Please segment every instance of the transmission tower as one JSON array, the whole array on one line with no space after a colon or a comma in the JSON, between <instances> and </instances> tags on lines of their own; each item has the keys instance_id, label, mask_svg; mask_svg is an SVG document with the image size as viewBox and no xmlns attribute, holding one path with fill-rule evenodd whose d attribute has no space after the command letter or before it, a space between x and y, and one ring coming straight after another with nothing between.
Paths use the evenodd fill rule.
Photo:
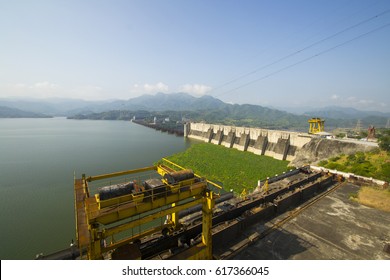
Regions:
<instances>
[{"instance_id":1,"label":"transmission tower","mask_svg":"<svg viewBox=\"0 0 390 280\"><path fill-rule=\"evenodd\" d=\"M362 129L362 124L360 119L358 119L355 129L355 133L357 134L361 134L360 133Z\"/></svg>"}]
</instances>

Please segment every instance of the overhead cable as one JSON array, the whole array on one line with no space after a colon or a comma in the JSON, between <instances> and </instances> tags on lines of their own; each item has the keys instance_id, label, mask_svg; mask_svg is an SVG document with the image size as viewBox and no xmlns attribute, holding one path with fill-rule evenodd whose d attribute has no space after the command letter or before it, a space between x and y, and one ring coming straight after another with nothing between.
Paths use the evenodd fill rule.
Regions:
<instances>
[{"instance_id":1,"label":"overhead cable","mask_svg":"<svg viewBox=\"0 0 390 280\"><path fill-rule=\"evenodd\" d=\"M366 23L378 18L390 12L390 8L376 15L359 22L346 28L331 35L313 43L303 48L289 54L270 63L255 69L247 73L241 75L213 89L213 91L235 82L241 79L254 74L261 70L274 65L293 56L324 42L337 36L343 33L359 26ZM218 94L215 96L219 96L222 94Z\"/></svg>"},{"instance_id":2,"label":"overhead cable","mask_svg":"<svg viewBox=\"0 0 390 280\"><path fill-rule=\"evenodd\" d=\"M247 86L254 83L265 79L269 77L277 74L281 72L308 61L314 58L329 52L335 49L354 41L359 39L370 34L390 26L390 22L386 24L381 26L377 28L371 30L365 33L355 37L337 45L327 49L309 57L292 64L289 65L271 73L246 83L231 90L227 91L224 92L216 96L219 96L227 94Z\"/></svg>"}]
</instances>

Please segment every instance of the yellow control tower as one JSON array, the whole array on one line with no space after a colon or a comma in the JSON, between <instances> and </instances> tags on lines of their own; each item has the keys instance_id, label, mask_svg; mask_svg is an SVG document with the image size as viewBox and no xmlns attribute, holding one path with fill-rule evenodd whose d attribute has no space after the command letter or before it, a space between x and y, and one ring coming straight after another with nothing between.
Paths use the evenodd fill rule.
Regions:
<instances>
[{"instance_id":1,"label":"yellow control tower","mask_svg":"<svg viewBox=\"0 0 390 280\"><path fill-rule=\"evenodd\" d=\"M324 130L324 126L325 120L324 120L320 118L313 118L308 120L309 124L309 134L314 134L319 132L323 132Z\"/></svg>"}]
</instances>

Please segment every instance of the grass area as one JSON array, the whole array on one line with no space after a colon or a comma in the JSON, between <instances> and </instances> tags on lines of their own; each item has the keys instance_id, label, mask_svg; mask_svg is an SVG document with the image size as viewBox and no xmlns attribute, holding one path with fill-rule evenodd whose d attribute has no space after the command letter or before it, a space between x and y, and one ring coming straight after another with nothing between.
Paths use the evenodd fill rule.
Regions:
<instances>
[{"instance_id":1,"label":"grass area","mask_svg":"<svg viewBox=\"0 0 390 280\"><path fill-rule=\"evenodd\" d=\"M345 172L349 172L366 177L370 177L390 182L390 155L385 151L377 149L371 152L363 153L364 152L359 152L353 155L342 155L320 162L319 165L330 169L334 169Z\"/></svg>"},{"instance_id":2,"label":"grass area","mask_svg":"<svg viewBox=\"0 0 390 280\"><path fill-rule=\"evenodd\" d=\"M261 156L248 152L244 152L212 144L204 143L193 145L185 151L168 157L168 159L186 168L191 168L196 173L212 181L217 182L222 184L225 190L233 189L237 193L241 193L242 189L250 190L256 187L258 180L264 180L268 177L270 177L288 170L287 166L289 161L280 161L267 156Z\"/></svg>"},{"instance_id":3,"label":"grass area","mask_svg":"<svg viewBox=\"0 0 390 280\"><path fill-rule=\"evenodd\" d=\"M377 149L373 151L365 153L361 152L351 155L341 155L319 163L320 165L330 169L334 169L345 172L350 172L362 176L375 178L389 182L390 180L390 154L383 150ZM388 188L384 190L373 187L364 186L360 189L358 193L349 195L351 199L364 205L385 211L390 212L390 189Z\"/></svg>"},{"instance_id":4,"label":"grass area","mask_svg":"<svg viewBox=\"0 0 390 280\"><path fill-rule=\"evenodd\" d=\"M359 191L357 195L352 196L351 199L369 207L371 207L382 210L388 212L390 212L390 190L388 189L383 190L374 188L372 187L362 187Z\"/></svg>"}]
</instances>

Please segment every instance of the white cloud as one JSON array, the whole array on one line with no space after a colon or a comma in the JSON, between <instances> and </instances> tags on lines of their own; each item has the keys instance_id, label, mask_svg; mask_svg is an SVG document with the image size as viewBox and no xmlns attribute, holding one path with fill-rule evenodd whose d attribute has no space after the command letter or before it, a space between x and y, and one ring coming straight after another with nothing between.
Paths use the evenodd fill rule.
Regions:
<instances>
[{"instance_id":1,"label":"white cloud","mask_svg":"<svg viewBox=\"0 0 390 280\"><path fill-rule=\"evenodd\" d=\"M335 94L334 93L331 97L332 100L337 100L341 97L339 96Z\"/></svg>"},{"instance_id":2,"label":"white cloud","mask_svg":"<svg viewBox=\"0 0 390 280\"><path fill-rule=\"evenodd\" d=\"M231 105L237 104L232 101L227 101L229 102L224 102Z\"/></svg>"},{"instance_id":3,"label":"white cloud","mask_svg":"<svg viewBox=\"0 0 390 280\"><path fill-rule=\"evenodd\" d=\"M64 95L65 92L63 88L57 84L46 81L41 82L37 82L32 84L26 84L22 83L12 84L6 85L1 87L2 97L20 97L37 98L58 97Z\"/></svg>"},{"instance_id":4,"label":"white cloud","mask_svg":"<svg viewBox=\"0 0 390 280\"><path fill-rule=\"evenodd\" d=\"M346 98L347 103L345 104L347 105L360 107L366 105L371 105L378 104L380 103L370 99L360 99L354 96L350 96Z\"/></svg>"},{"instance_id":5,"label":"white cloud","mask_svg":"<svg viewBox=\"0 0 390 280\"><path fill-rule=\"evenodd\" d=\"M182 85L179 89L180 91L185 92L191 94L199 95L203 95L208 92L212 89L210 86L199 84L184 84L186 85Z\"/></svg>"},{"instance_id":6,"label":"white cloud","mask_svg":"<svg viewBox=\"0 0 390 280\"><path fill-rule=\"evenodd\" d=\"M98 86L88 85L86 86L81 86L71 90L69 98L70 97L74 98L78 98L88 100L102 100L107 99L107 95L103 89L104 88L102 88Z\"/></svg>"},{"instance_id":7,"label":"white cloud","mask_svg":"<svg viewBox=\"0 0 390 280\"><path fill-rule=\"evenodd\" d=\"M147 92L157 92L155 91L162 92L167 92L169 89L168 85L165 84L161 82L158 83L154 85L145 84L144 87Z\"/></svg>"},{"instance_id":8,"label":"white cloud","mask_svg":"<svg viewBox=\"0 0 390 280\"><path fill-rule=\"evenodd\" d=\"M169 90L169 86L161 82L159 82L155 84L147 84L147 83L142 85L136 84L134 84L130 90L133 93L141 94L150 93L155 93L160 92L167 93Z\"/></svg>"},{"instance_id":9,"label":"white cloud","mask_svg":"<svg viewBox=\"0 0 390 280\"><path fill-rule=\"evenodd\" d=\"M91 100L98 100L107 99L105 92L101 87L91 85L74 87L75 88L65 88L57 84L46 81L29 84L24 84L22 83L6 85L7 86L0 86L0 97L4 97L31 98L71 98Z\"/></svg>"},{"instance_id":10,"label":"white cloud","mask_svg":"<svg viewBox=\"0 0 390 280\"><path fill-rule=\"evenodd\" d=\"M38 82L31 86L29 87L32 89L42 90L47 91L55 90L60 88L59 85L53 83L47 82L49 81L45 81L43 82Z\"/></svg>"},{"instance_id":11,"label":"white cloud","mask_svg":"<svg viewBox=\"0 0 390 280\"><path fill-rule=\"evenodd\" d=\"M16 84L12 86L13 88L18 89L24 89L28 87L24 84L22 83L18 84Z\"/></svg>"},{"instance_id":12,"label":"white cloud","mask_svg":"<svg viewBox=\"0 0 390 280\"><path fill-rule=\"evenodd\" d=\"M380 107L384 108L388 108L388 105L384 102L380 102L379 105Z\"/></svg>"},{"instance_id":13,"label":"white cloud","mask_svg":"<svg viewBox=\"0 0 390 280\"><path fill-rule=\"evenodd\" d=\"M372 100L362 99L358 101L359 104L366 105L374 104L376 102Z\"/></svg>"},{"instance_id":14,"label":"white cloud","mask_svg":"<svg viewBox=\"0 0 390 280\"><path fill-rule=\"evenodd\" d=\"M333 96L331 97L332 101L332 105L335 105L345 107L350 107L361 110L371 110L375 111L380 110L388 111L389 110L384 110L388 108L386 103L382 101L372 99L362 98L355 96L341 97L343 96L337 96L337 98L333 98Z\"/></svg>"}]
</instances>

